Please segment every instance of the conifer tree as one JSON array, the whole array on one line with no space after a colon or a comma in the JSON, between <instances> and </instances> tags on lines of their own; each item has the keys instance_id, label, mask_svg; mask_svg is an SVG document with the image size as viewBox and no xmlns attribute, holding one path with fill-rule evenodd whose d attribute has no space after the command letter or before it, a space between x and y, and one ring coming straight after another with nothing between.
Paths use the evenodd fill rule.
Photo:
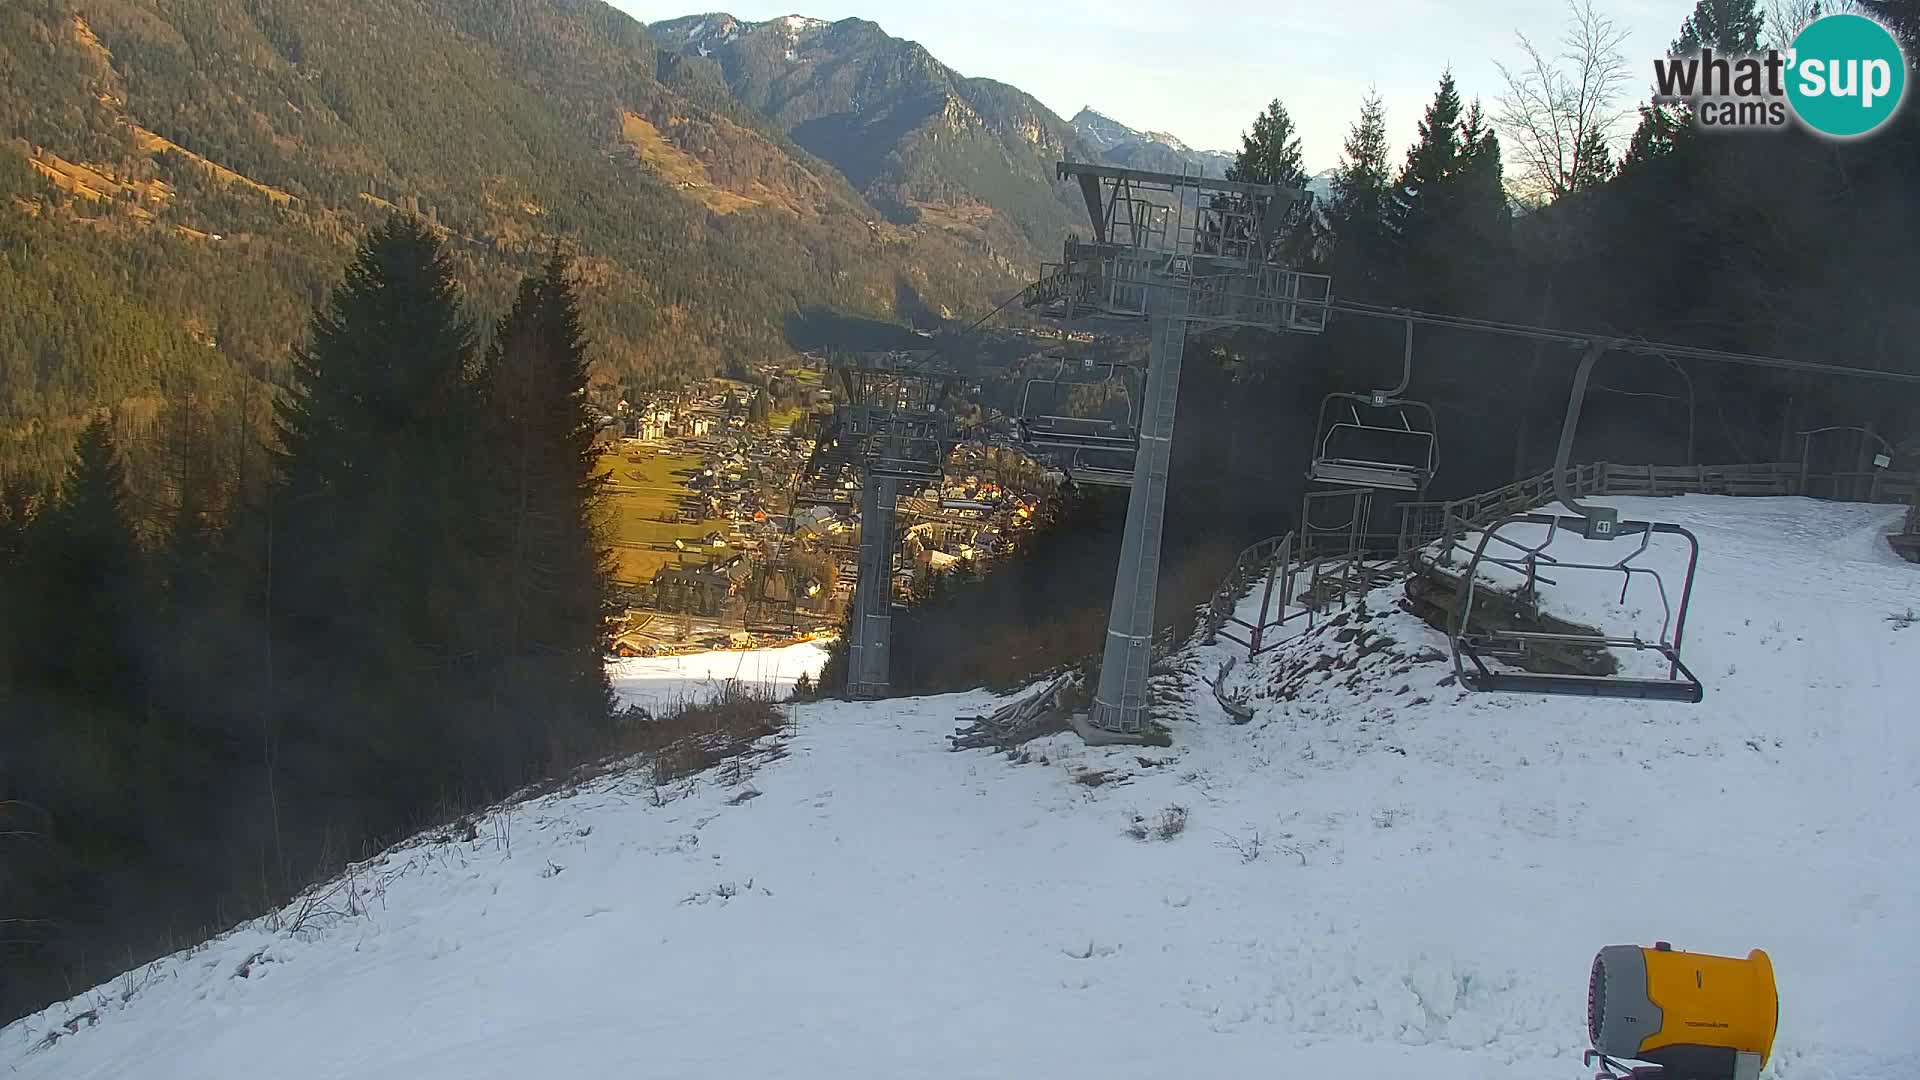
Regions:
<instances>
[{"instance_id":1,"label":"conifer tree","mask_svg":"<svg viewBox=\"0 0 1920 1080\"><path fill-rule=\"evenodd\" d=\"M51 506L35 520L29 539L29 571L37 601L27 607L37 615L31 633L22 641L30 656L25 680L49 699L113 712L117 720L129 723L141 699L139 659L134 628L144 590L142 557L128 510L125 471L107 418L97 418L85 429L76 447L76 459Z\"/></svg>"},{"instance_id":2,"label":"conifer tree","mask_svg":"<svg viewBox=\"0 0 1920 1080\"><path fill-rule=\"evenodd\" d=\"M1305 180L1301 144L1290 115L1278 99L1274 99L1255 120L1251 130L1243 135L1243 145L1227 172L1227 179L1239 182L1295 187L1303 187Z\"/></svg>"},{"instance_id":3,"label":"conifer tree","mask_svg":"<svg viewBox=\"0 0 1920 1080\"><path fill-rule=\"evenodd\" d=\"M1601 132L1596 129L1587 132L1583 138L1583 144L1576 155L1577 167L1572 177L1572 191L1585 190L1605 183L1613 178L1617 170L1607 143Z\"/></svg>"},{"instance_id":4,"label":"conifer tree","mask_svg":"<svg viewBox=\"0 0 1920 1080\"><path fill-rule=\"evenodd\" d=\"M1501 147L1497 133L1486 118L1480 101L1472 102L1460 127L1461 156L1458 172L1450 183L1455 189L1449 201L1452 220L1438 224L1438 230L1458 268L1451 279L1461 307L1484 310L1497 290L1495 283L1510 253L1512 216L1506 189Z\"/></svg>"},{"instance_id":5,"label":"conifer tree","mask_svg":"<svg viewBox=\"0 0 1920 1080\"><path fill-rule=\"evenodd\" d=\"M1418 128L1418 141L1411 147L1396 183L1390 223L1399 252L1397 291L1414 303L1441 304L1448 296L1447 281L1455 243L1459 180L1464 160L1461 145L1462 104L1451 71L1445 72Z\"/></svg>"},{"instance_id":6,"label":"conifer tree","mask_svg":"<svg viewBox=\"0 0 1920 1080\"><path fill-rule=\"evenodd\" d=\"M1687 55L1708 47L1721 54L1750 54L1759 48L1765 18L1756 0L1697 0L1692 12L1683 22L1679 36L1672 44L1671 55Z\"/></svg>"},{"instance_id":7,"label":"conifer tree","mask_svg":"<svg viewBox=\"0 0 1920 1080\"><path fill-rule=\"evenodd\" d=\"M1435 95L1418 126L1418 139L1410 149L1397 183L1395 214L1396 230L1404 237L1443 215L1448 182L1455 177L1461 164L1460 125L1463 107L1450 68L1443 74Z\"/></svg>"},{"instance_id":8,"label":"conifer tree","mask_svg":"<svg viewBox=\"0 0 1920 1080\"><path fill-rule=\"evenodd\" d=\"M23 477L12 477L0 483L0 572L15 564L24 551L25 540L37 506L38 497L30 483Z\"/></svg>"},{"instance_id":9,"label":"conifer tree","mask_svg":"<svg viewBox=\"0 0 1920 1080\"><path fill-rule=\"evenodd\" d=\"M1458 212L1467 243L1502 245L1511 219L1500 140L1485 116L1480 102L1476 100L1471 105L1461 127L1461 163L1458 175ZM1601 156L1604 161L1604 142Z\"/></svg>"},{"instance_id":10,"label":"conifer tree","mask_svg":"<svg viewBox=\"0 0 1920 1080\"><path fill-rule=\"evenodd\" d=\"M1639 121L1620 162L1620 171L1626 171L1671 153L1692 135L1689 109L1684 104L1650 103L1639 106Z\"/></svg>"},{"instance_id":11,"label":"conifer tree","mask_svg":"<svg viewBox=\"0 0 1920 1080\"><path fill-rule=\"evenodd\" d=\"M474 499L472 366L475 347L447 254L434 232L416 218L397 214L364 241L343 280L313 320L310 342L294 356L295 392L278 407L280 486L274 495L273 612L289 662L280 699L288 708L287 737L312 752L300 755L315 785L332 774L358 778L362 797L357 807L385 828L459 786L452 749L462 689L454 659L471 653L475 569L460 530Z\"/></svg>"},{"instance_id":12,"label":"conifer tree","mask_svg":"<svg viewBox=\"0 0 1920 1080\"><path fill-rule=\"evenodd\" d=\"M1389 220L1394 207L1384 106L1376 90L1370 89L1363 101L1360 117L1351 128L1343 148L1343 156L1332 180L1330 198L1323 220L1331 233L1331 262L1333 274L1343 290L1365 294L1368 285L1377 284L1386 265L1390 244Z\"/></svg>"},{"instance_id":13,"label":"conifer tree","mask_svg":"<svg viewBox=\"0 0 1920 1080\"><path fill-rule=\"evenodd\" d=\"M1855 0L1865 13L1877 19L1901 38L1906 48L1909 65L1920 64L1920 0Z\"/></svg>"},{"instance_id":14,"label":"conifer tree","mask_svg":"<svg viewBox=\"0 0 1920 1080\"><path fill-rule=\"evenodd\" d=\"M1698 0L1669 49L1670 56L1684 56L1708 47L1721 54L1754 53L1760 46L1765 20L1756 0ZM1691 111L1684 103L1649 103L1638 108L1640 119L1622 159L1621 168L1630 168L1670 153L1692 134ZM1594 167L1583 150L1580 177L1587 186L1612 178L1611 161L1604 171Z\"/></svg>"},{"instance_id":15,"label":"conifer tree","mask_svg":"<svg viewBox=\"0 0 1920 1080\"><path fill-rule=\"evenodd\" d=\"M495 599L485 619L491 630L485 674L494 684L489 701L499 731L519 730L509 757L522 771L552 765L583 748L609 717L611 701L604 668L611 583L606 549L599 539L596 521L602 480L597 474L596 421L586 404L586 345L565 258L555 257L540 275L524 280L510 313L501 321L483 373L485 461L493 478L483 526L491 536L483 543L486 586Z\"/></svg>"}]
</instances>

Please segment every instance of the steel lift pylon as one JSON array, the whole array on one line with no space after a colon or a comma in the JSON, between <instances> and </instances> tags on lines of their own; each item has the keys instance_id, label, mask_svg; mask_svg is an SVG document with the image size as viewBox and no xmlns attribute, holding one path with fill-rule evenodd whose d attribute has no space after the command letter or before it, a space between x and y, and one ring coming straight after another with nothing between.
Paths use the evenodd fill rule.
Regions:
<instances>
[{"instance_id":1,"label":"steel lift pylon","mask_svg":"<svg viewBox=\"0 0 1920 1080\"><path fill-rule=\"evenodd\" d=\"M1077 182L1085 198L1094 234L1092 243L1068 238L1062 259L1021 295L1025 306L1067 321L1095 318L1145 321L1151 344L1129 502L1098 686L1090 713L1075 724L1089 740L1128 740L1143 735L1149 726L1147 687L1151 659L1154 608L1180 372L1187 334L1242 327L1278 333L1318 333L1325 329L1331 298L1331 279L1287 268L1273 258L1291 215L1307 204L1301 189L1061 161L1058 177Z\"/></svg>"},{"instance_id":2,"label":"steel lift pylon","mask_svg":"<svg viewBox=\"0 0 1920 1080\"><path fill-rule=\"evenodd\" d=\"M861 536L849 642L847 691L851 697L869 699L884 697L889 689L894 547L898 501L903 483L913 490L941 483L953 440L951 413L944 402L949 380L942 374L921 368L903 354L863 358L834 365L848 400L836 417L839 437L859 471L861 490Z\"/></svg>"}]
</instances>

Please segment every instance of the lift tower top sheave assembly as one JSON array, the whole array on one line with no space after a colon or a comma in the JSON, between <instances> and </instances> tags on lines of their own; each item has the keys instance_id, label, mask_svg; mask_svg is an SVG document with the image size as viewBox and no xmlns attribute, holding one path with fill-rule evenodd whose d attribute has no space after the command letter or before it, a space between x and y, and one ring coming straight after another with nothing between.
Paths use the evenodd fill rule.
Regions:
<instances>
[{"instance_id":1,"label":"lift tower top sheave assembly","mask_svg":"<svg viewBox=\"0 0 1920 1080\"><path fill-rule=\"evenodd\" d=\"M895 515L903 483L915 494L926 485L940 485L953 440L951 411L945 407L948 377L920 367L907 354L888 354L835 363L846 401L835 418L838 437L852 449L852 462L859 468L861 491L861 534L848 656L848 693L857 699L885 696L889 682Z\"/></svg>"},{"instance_id":2,"label":"lift tower top sheave assembly","mask_svg":"<svg viewBox=\"0 0 1920 1080\"><path fill-rule=\"evenodd\" d=\"M1088 725L1100 732L1127 737L1145 732L1154 604L1180 370L1187 333L1242 327L1279 333L1318 333L1325 329L1331 298L1330 278L1291 270L1278 262L1280 240L1307 200L1300 189L1062 161L1058 178L1079 183L1092 223L1093 241L1066 240L1062 262L1050 265L1021 296L1025 306L1068 321L1090 318L1145 320L1151 343L1128 508L1100 677Z\"/></svg>"}]
</instances>

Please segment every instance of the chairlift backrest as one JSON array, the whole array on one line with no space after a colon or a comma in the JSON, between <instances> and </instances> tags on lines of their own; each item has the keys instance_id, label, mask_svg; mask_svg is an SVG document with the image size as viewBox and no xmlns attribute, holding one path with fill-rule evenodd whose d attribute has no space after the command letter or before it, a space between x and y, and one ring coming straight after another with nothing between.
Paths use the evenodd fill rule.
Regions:
<instances>
[{"instance_id":1,"label":"chairlift backrest","mask_svg":"<svg viewBox=\"0 0 1920 1080\"><path fill-rule=\"evenodd\" d=\"M1430 407L1421 402L1380 396L1335 393L1323 399L1308 476L1315 481L1408 491L1422 490L1437 469L1437 441Z\"/></svg>"}]
</instances>

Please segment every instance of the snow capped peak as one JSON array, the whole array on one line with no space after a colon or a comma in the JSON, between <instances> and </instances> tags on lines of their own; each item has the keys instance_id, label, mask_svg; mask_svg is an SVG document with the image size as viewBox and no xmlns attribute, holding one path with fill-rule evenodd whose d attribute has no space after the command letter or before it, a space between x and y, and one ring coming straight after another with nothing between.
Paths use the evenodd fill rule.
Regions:
<instances>
[{"instance_id":1,"label":"snow capped peak","mask_svg":"<svg viewBox=\"0 0 1920 1080\"><path fill-rule=\"evenodd\" d=\"M1146 142L1157 143L1183 155L1200 153L1176 136L1166 132L1137 130L1090 106L1085 106L1070 120L1070 125L1085 139L1104 149L1125 143Z\"/></svg>"},{"instance_id":2,"label":"snow capped peak","mask_svg":"<svg viewBox=\"0 0 1920 1080\"><path fill-rule=\"evenodd\" d=\"M1145 132L1146 138L1182 152L1191 152L1191 148L1181 140L1170 133L1154 131Z\"/></svg>"},{"instance_id":3,"label":"snow capped peak","mask_svg":"<svg viewBox=\"0 0 1920 1080\"><path fill-rule=\"evenodd\" d=\"M684 33L682 48L700 55L710 55L713 49L734 43L760 31L766 31L786 40L790 48L803 35L831 26L829 21L796 14L761 21L743 21L725 13L711 13L687 17L659 25L674 33Z\"/></svg>"},{"instance_id":4,"label":"snow capped peak","mask_svg":"<svg viewBox=\"0 0 1920 1080\"><path fill-rule=\"evenodd\" d=\"M714 13L696 17L686 32L686 45L698 50L703 54L714 45L727 43L737 39L750 24L743 24L732 16L722 13Z\"/></svg>"},{"instance_id":5,"label":"snow capped peak","mask_svg":"<svg viewBox=\"0 0 1920 1080\"><path fill-rule=\"evenodd\" d=\"M820 29L830 25L828 21L796 14L790 14L761 25L777 25L791 37L803 32Z\"/></svg>"}]
</instances>

